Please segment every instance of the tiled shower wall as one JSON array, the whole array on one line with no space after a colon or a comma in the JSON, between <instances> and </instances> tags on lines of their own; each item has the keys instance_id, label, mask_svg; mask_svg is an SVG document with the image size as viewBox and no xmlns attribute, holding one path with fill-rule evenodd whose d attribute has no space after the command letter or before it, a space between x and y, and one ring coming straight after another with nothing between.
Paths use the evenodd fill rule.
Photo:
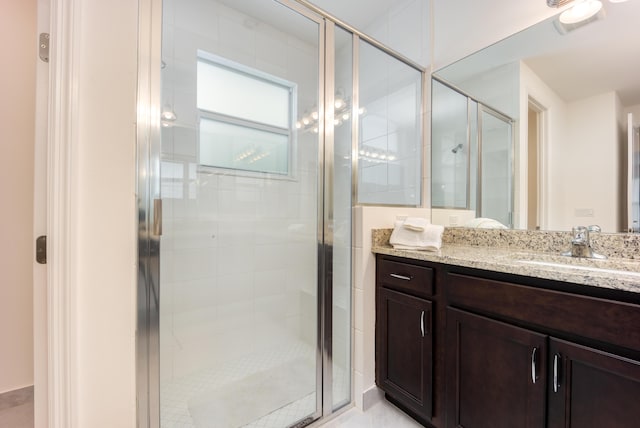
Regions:
<instances>
[{"instance_id":1,"label":"tiled shower wall","mask_svg":"<svg viewBox=\"0 0 640 428\"><path fill-rule=\"evenodd\" d=\"M177 118L174 126L162 129L164 232L161 249L161 341L162 379L170 379L299 338L315 347L316 325L317 141L316 134L299 134L293 180L243 177L239 175L214 173L199 168L197 155L196 50L201 49L297 83L299 108L313 105L316 96L317 64L316 48L220 3L209 0L182 0L175 9L165 0L163 51L163 108L173 108Z\"/></svg>"}]
</instances>

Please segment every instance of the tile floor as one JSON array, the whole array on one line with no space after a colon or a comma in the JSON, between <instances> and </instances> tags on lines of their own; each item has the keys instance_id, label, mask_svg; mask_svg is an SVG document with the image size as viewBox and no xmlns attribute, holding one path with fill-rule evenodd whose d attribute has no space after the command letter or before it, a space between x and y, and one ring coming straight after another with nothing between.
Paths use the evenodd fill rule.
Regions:
<instances>
[{"instance_id":1,"label":"tile floor","mask_svg":"<svg viewBox=\"0 0 640 428\"><path fill-rule=\"evenodd\" d=\"M337 417L325 423L316 423L312 427L334 428L421 428L419 424L387 401L382 400L364 412L354 408L348 410ZM0 428L33 428L33 386L24 389L0 395ZM315 396L311 394L246 426L253 428L282 428L287 426L290 421L306 415L315 405ZM172 405L168 406L167 400L163 404L163 426L178 427L194 427L186 406L186 402L180 403L179 394L190 393L191 389L174 392ZM226 376L233 376L230 372Z\"/></svg>"},{"instance_id":2,"label":"tile floor","mask_svg":"<svg viewBox=\"0 0 640 428\"><path fill-rule=\"evenodd\" d=\"M34 428L33 403L33 387L28 387L18 390L0 394L0 428Z\"/></svg>"},{"instance_id":3,"label":"tile floor","mask_svg":"<svg viewBox=\"0 0 640 428\"><path fill-rule=\"evenodd\" d=\"M371 407L367 411L363 412L356 408L353 408L340 415L336 418L318 426L320 428L422 428L424 427L411 418L386 400L382 400Z\"/></svg>"},{"instance_id":4,"label":"tile floor","mask_svg":"<svg viewBox=\"0 0 640 428\"><path fill-rule=\"evenodd\" d=\"M297 341L293 341L286 345L270 351L248 355L225 365L200 371L185 377L168 382L161 382L161 428L192 428L196 427L189 410L189 402L211 391L242 380L247 377L299 358L304 358L314 362L315 350L305 343ZM249 428L282 428L288 426L294 421L302 419L313 412L316 406L315 392L307 395L296 401L262 417L244 427ZM350 387L349 377L345 371L334 368L334 397L346 397Z\"/></svg>"}]
</instances>

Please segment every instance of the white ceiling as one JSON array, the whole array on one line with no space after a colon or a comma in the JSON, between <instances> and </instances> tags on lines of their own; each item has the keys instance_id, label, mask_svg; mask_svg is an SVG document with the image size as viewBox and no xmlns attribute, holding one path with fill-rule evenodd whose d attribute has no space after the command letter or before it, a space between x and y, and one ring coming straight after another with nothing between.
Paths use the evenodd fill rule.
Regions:
<instances>
[{"instance_id":1,"label":"white ceiling","mask_svg":"<svg viewBox=\"0 0 640 428\"><path fill-rule=\"evenodd\" d=\"M529 58L525 63L564 98L569 101L611 90L617 91L624 106L640 104L640 0L631 0L625 3L612 4L605 1L606 17L602 20L596 21L563 36L556 32L548 31L539 35L539 40L554 47L554 49Z\"/></svg>"},{"instance_id":2,"label":"white ceiling","mask_svg":"<svg viewBox=\"0 0 640 428\"><path fill-rule=\"evenodd\" d=\"M380 0L310 0L310 2L326 12L359 30L364 30L371 24L386 13L395 3L400 3L400 1Z\"/></svg>"},{"instance_id":3,"label":"white ceiling","mask_svg":"<svg viewBox=\"0 0 640 428\"><path fill-rule=\"evenodd\" d=\"M313 32L307 22L295 18L296 13L289 11L284 7L277 7L273 3L262 0L247 0L243 1L233 0L216 0L250 17L255 18L255 23L247 23L247 25L255 25L259 22L264 22L276 28L282 29L311 44L317 43L317 33ZM386 0L312 0L308 2L357 29L362 31L386 14L390 8L405 0L400 1Z\"/></svg>"},{"instance_id":4,"label":"white ceiling","mask_svg":"<svg viewBox=\"0 0 640 428\"><path fill-rule=\"evenodd\" d=\"M617 91L624 106L640 104L640 0L631 0L627 2L614 4L604 1L606 17L562 36L556 29L550 18L445 68L436 72L453 83L464 80L475 74L521 59L560 96L567 101L571 101L612 90Z\"/></svg>"}]
</instances>

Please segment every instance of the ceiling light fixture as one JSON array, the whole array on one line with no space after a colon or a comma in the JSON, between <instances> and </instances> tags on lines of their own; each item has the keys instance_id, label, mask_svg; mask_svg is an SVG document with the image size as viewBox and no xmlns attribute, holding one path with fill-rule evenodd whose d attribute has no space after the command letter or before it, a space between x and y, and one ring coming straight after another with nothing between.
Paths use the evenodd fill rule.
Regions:
<instances>
[{"instance_id":1,"label":"ceiling light fixture","mask_svg":"<svg viewBox=\"0 0 640 428\"><path fill-rule=\"evenodd\" d=\"M602 2L597 0L583 0L575 3L572 7L561 13L559 19L562 24L574 25L581 23L585 23L595 17L602 8Z\"/></svg>"}]
</instances>

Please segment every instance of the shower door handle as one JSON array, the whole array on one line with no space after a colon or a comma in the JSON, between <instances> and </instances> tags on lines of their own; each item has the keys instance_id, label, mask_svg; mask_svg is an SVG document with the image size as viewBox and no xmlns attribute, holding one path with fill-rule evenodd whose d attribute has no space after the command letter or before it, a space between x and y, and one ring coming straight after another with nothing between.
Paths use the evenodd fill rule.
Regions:
<instances>
[{"instance_id":1,"label":"shower door handle","mask_svg":"<svg viewBox=\"0 0 640 428\"><path fill-rule=\"evenodd\" d=\"M162 236L162 199L157 198L153 200L153 206L154 210L153 217L153 234L157 236Z\"/></svg>"}]
</instances>

